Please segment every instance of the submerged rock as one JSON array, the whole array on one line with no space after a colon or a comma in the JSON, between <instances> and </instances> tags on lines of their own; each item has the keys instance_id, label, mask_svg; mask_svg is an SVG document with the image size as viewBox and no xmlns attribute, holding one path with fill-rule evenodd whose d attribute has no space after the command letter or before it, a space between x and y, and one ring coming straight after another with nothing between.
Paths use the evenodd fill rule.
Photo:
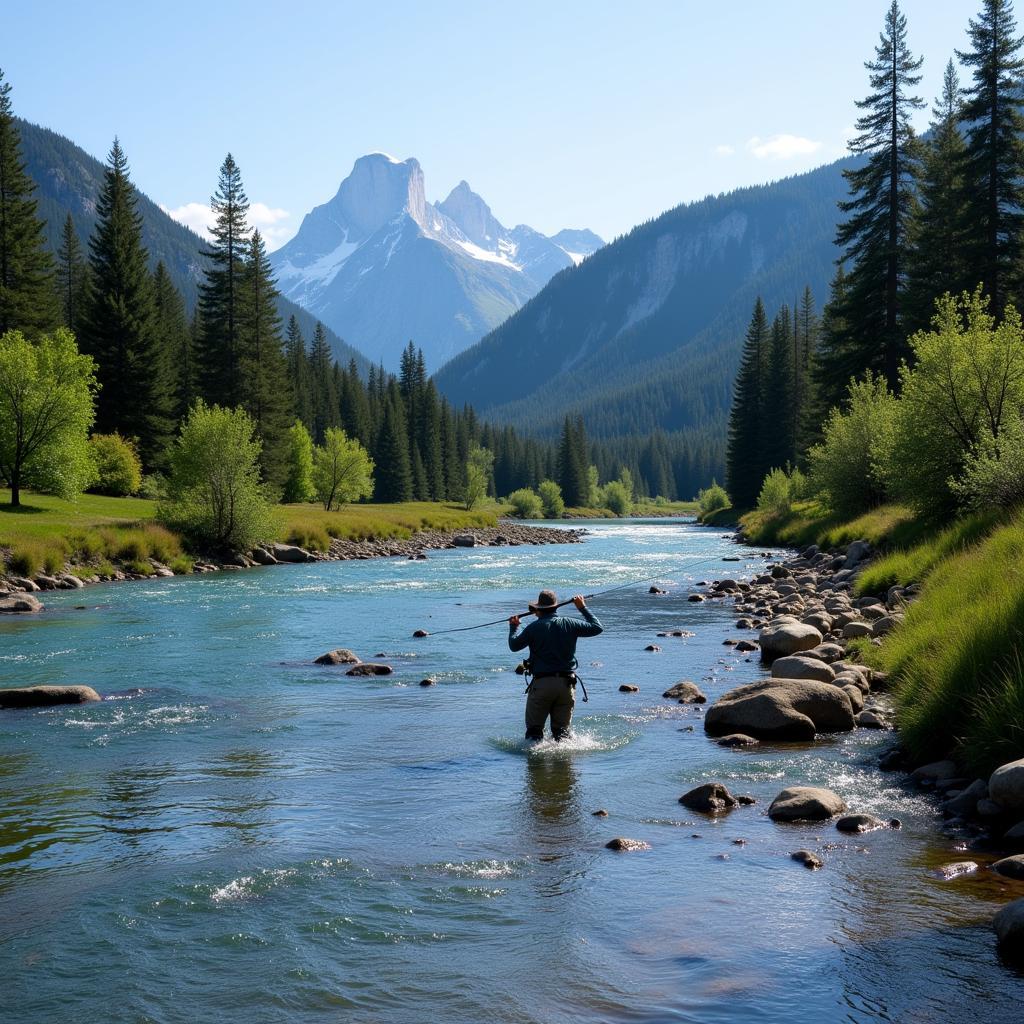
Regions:
<instances>
[{"instance_id":1,"label":"submerged rock","mask_svg":"<svg viewBox=\"0 0 1024 1024\"><path fill-rule=\"evenodd\" d=\"M419 685L422 687L429 687L437 685L436 679L429 678L425 678L420 681Z\"/></svg>"},{"instance_id":2,"label":"submerged rock","mask_svg":"<svg viewBox=\"0 0 1024 1024\"><path fill-rule=\"evenodd\" d=\"M353 666L346 671L346 676L360 677L365 676L382 676L392 674L393 670L389 665L378 663L360 663Z\"/></svg>"},{"instance_id":3,"label":"submerged rock","mask_svg":"<svg viewBox=\"0 0 1024 1024\"><path fill-rule=\"evenodd\" d=\"M623 852L628 852L648 850L651 848L649 844L643 841L622 837L617 837L612 839L606 844L606 848L611 850Z\"/></svg>"},{"instance_id":4,"label":"submerged rock","mask_svg":"<svg viewBox=\"0 0 1024 1024\"><path fill-rule=\"evenodd\" d=\"M635 684L621 684L619 687L619 692L628 693L632 693L639 692L639 686Z\"/></svg>"},{"instance_id":5,"label":"submerged rock","mask_svg":"<svg viewBox=\"0 0 1024 1024\"><path fill-rule=\"evenodd\" d=\"M314 663L320 665L329 665L356 664L360 663L360 659L354 652L349 649L340 648L329 651L315 659Z\"/></svg>"},{"instance_id":6,"label":"submerged rock","mask_svg":"<svg viewBox=\"0 0 1024 1024\"><path fill-rule=\"evenodd\" d=\"M870 814L860 813L841 817L836 823L836 830L847 833L862 833L887 827L887 823Z\"/></svg>"},{"instance_id":7,"label":"submerged rock","mask_svg":"<svg viewBox=\"0 0 1024 1024\"><path fill-rule=\"evenodd\" d=\"M978 870L978 863L971 861L966 861L962 862L955 862L939 866L932 873L936 876L944 880L949 880L969 874L973 873Z\"/></svg>"},{"instance_id":8,"label":"submerged rock","mask_svg":"<svg viewBox=\"0 0 1024 1024\"><path fill-rule=\"evenodd\" d=\"M1004 906L995 916L992 923L1000 945L1006 949L1016 954L1024 951L1024 898L1020 898Z\"/></svg>"},{"instance_id":9,"label":"submerged rock","mask_svg":"<svg viewBox=\"0 0 1024 1024\"><path fill-rule=\"evenodd\" d=\"M769 817L776 821L803 821L826 820L846 811L847 807L844 801L833 791L819 787L796 786L784 789L772 802L768 810Z\"/></svg>"},{"instance_id":10,"label":"submerged rock","mask_svg":"<svg viewBox=\"0 0 1024 1024\"><path fill-rule=\"evenodd\" d=\"M750 736L737 733L724 736L717 741L719 746L730 748L751 747L759 745L760 741Z\"/></svg>"},{"instance_id":11,"label":"submerged rock","mask_svg":"<svg viewBox=\"0 0 1024 1024\"><path fill-rule=\"evenodd\" d=\"M592 812L592 816L599 817L607 817L609 812L605 809L601 808L596 810Z\"/></svg>"},{"instance_id":12,"label":"submerged rock","mask_svg":"<svg viewBox=\"0 0 1024 1024\"><path fill-rule=\"evenodd\" d=\"M707 697L694 682L684 680L676 683L663 692L662 696L667 699L676 699L680 703L706 703Z\"/></svg>"},{"instance_id":13,"label":"submerged rock","mask_svg":"<svg viewBox=\"0 0 1024 1024\"><path fill-rule=\"evenodd\" d=\"M707 783L691 790L679 798L679 803L693 810L714 814L729 810L738 805L738 801L722 783Z\"/></svg>"},{"instance_id":14,"label":"submerged rock","mask_svg":"<svg viewBox=\"0 0 1024 1024\"><path fill-rule=\"evenodd\" d=\"M422 629L418 629L412 634L414 638L424 638L430 635L426 630Z\"/></svg>"},{"instance_id":15,"label":"submerged rock","mask_svg":"<svg viewBox=\"0 0 1024 1024\"><path fill-rule=\"evenodd\" d=\"M100 696L93 688L83 685L40 685L29 687L0 689L0 708L10 709L96 702L101 700Z\"/></svg>"},{"instance_id":16,"label":"submerged rock","mask_svg":"<svg viewBox=\"0 0 1024 1024\"><path fill-rule=\"evenodd\" d=\"M1024 880L1024 853L1002 858L991 865L993 870L1004 876L1018 880Z\"/></svg>"},{"instance_id":17,"label":"submerged rock","mask_svg":"<svg viewBox=\"0 0 1024 1024\"><path fill-rule=\"evenodd\" d=\"M807 868L813 870L819 869L823 866L823 862L817 855L810 851L806 850L800 850L790 854L792 859L802 864Z\"/></svg>"}]
</instances>

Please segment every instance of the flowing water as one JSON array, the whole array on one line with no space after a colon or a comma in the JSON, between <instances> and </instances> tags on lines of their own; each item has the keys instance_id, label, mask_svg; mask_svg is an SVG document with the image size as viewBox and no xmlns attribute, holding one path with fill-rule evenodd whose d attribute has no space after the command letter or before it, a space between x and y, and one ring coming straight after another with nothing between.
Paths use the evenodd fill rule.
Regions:
<instances>
[{"instance_id":1,"label":"flowing water","mask_svg":"<svg viewBox=\"0 0 1024 1024\"><path fill-rule=\"evenodd\" d=\"M2 714L0 740L0 1020L24 1022L466 1022L1019 1021L1023 979L997 957L988 921L995 907L1024 889L985 873L945 882L932 873L944 861L963 860L930 803L872 767L883 737L865 730L817 745L725 750L703 736L700 710L660 699L666 685L691 677L713 697L762 671L721 642L734 633L729 605L685 601L694 580L757 572L761 556L723 565L737 549L717 532L674 521L596 523L584 545L441 551L425 562L394 560L312 564L109 586L49 596L43 616L0 621L0 685L88 682L106 696L102 704ZM607 631L578 648L591 702L578 704L574 741L522 747L523 687L502 626L413 640L412 630L461 626L504 616L549 585L565 596L659 573L667 596L637 586L592 602ZM765 806L781 787L816 782L838 790L853 808L903 820L903 829L846 839L827 824L779 826L764 817ZM707 780L721 780L758 802L713 821L679 806L678 795ZM337 645L392 663L395 675L366 681L308 661ZM603 847L616 834L648 841L650 851L616 854ZM825 869L812 873L788 857L803 846L822 852ZM658 640L660 654L643 649L667 628L696 634ZM640 684L639 694L618 693L622 681Z\"/></svg>"}]
</instances>

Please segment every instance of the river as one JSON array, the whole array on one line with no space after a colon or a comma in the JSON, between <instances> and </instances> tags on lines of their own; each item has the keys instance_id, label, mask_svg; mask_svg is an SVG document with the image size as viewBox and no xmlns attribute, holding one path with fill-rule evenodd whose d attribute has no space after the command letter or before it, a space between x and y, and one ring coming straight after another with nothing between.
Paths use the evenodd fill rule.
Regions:
<instances>
[{"instance_id":1,"label":"river","mask_svg":"<svg viewBox=\"0 0 1024 1024\"><path fill-rule=\"evenodd\" d=\"M0 737L0 1020L24 1022L312 1022L561 1024L565 1022L1020 1021L1021 976L999 961L988 920L1007 895L988 872L944 882L931 873L940 863L964 859L929 801L873 767L883 735L865 730L812 745L724 749L704 737L700 710L660 699L669 683L693 678L711 698L763 671L721 642L736 633L730 604L686 602L693 580L755 574L765 561L748 550L739 564L720 561L739 550L718 531L661 520L592 523L584 544L437 551L426 561L331 562L103 586L47 596L44 615L0 621L0 685L87 682L106 696L97 705L3 714ZM502 626L413 640L411 634L503 617L549 585L565 598L659 572L666 596L638 585L592 602L607 631L578 649L591 701L577 704L576 739L526 752L521 745L524 690ZM830 824L777 826L763 812L780 788L802 783L827 785L856 809L902 819L903 829L843 838ZM714 821L679 806L679 795L713 779L758 800ZM338 645L393 664L395 675L368 681L308 662ZM648 841L649 852L612 853L603 844L616 835ZM821 852L826 867L812 873L788 857L804 846ZM693 631L694 637L654 639L670 628ZM622 681L640 685L637 695L617 692Z\"/></svg>"}]
</instances>

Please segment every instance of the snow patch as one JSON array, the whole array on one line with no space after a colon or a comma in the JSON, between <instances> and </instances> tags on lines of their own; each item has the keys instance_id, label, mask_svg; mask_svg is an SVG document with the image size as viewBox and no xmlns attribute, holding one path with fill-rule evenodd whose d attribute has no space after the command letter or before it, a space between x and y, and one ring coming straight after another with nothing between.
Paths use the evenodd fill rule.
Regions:
<instances>
[{"instance_id":1,"label":"snow patch","mask_svg":"<svg viewBox=\"0 0 1024 1024\"><path fill-rule=\"evenodd\" d=\"M289 281L289 290L301 287L326 287L333 279L347 260L359 247L359 243L348 243L346 231L345 238L335 249L304 267L297 267L288 260L276 269L278 281Z\"/></svg>"}]
</instances>

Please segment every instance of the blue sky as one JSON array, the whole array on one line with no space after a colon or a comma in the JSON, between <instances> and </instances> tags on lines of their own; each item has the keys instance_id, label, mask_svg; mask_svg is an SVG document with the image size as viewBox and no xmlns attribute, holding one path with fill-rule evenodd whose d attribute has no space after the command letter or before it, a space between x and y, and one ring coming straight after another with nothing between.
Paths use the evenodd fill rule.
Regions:
<instances>
[{"instance_id":1,"label":"blue sky","mask_svg":"<svg viewBox=\"0 0 1024 1024\"><path fill-rule=\"evenodd\" d=\"M63 133L99 157L118 133L140 188L181 218L199 225L226 151L235 154L259 225L273 248L292 235L308 210L331 197L359 155L378 150L423 164L428 199L438 200L465 178L507 226L525 222L550 234L563 227L590 227L609 239L681 202L806 170L843 154L856 114L854 101L868 92L863 62L873 54L888 0L736 0L732 2L563 0L390 2L294 0L290 3L179 0L160 3L49 0L5 9L0 59L18 114ZM904 0L911 48L926 59L920 92L931 103L952 50L965 47L967 23L981 3L944 0Z\"/></svg>"}]
</instances>

